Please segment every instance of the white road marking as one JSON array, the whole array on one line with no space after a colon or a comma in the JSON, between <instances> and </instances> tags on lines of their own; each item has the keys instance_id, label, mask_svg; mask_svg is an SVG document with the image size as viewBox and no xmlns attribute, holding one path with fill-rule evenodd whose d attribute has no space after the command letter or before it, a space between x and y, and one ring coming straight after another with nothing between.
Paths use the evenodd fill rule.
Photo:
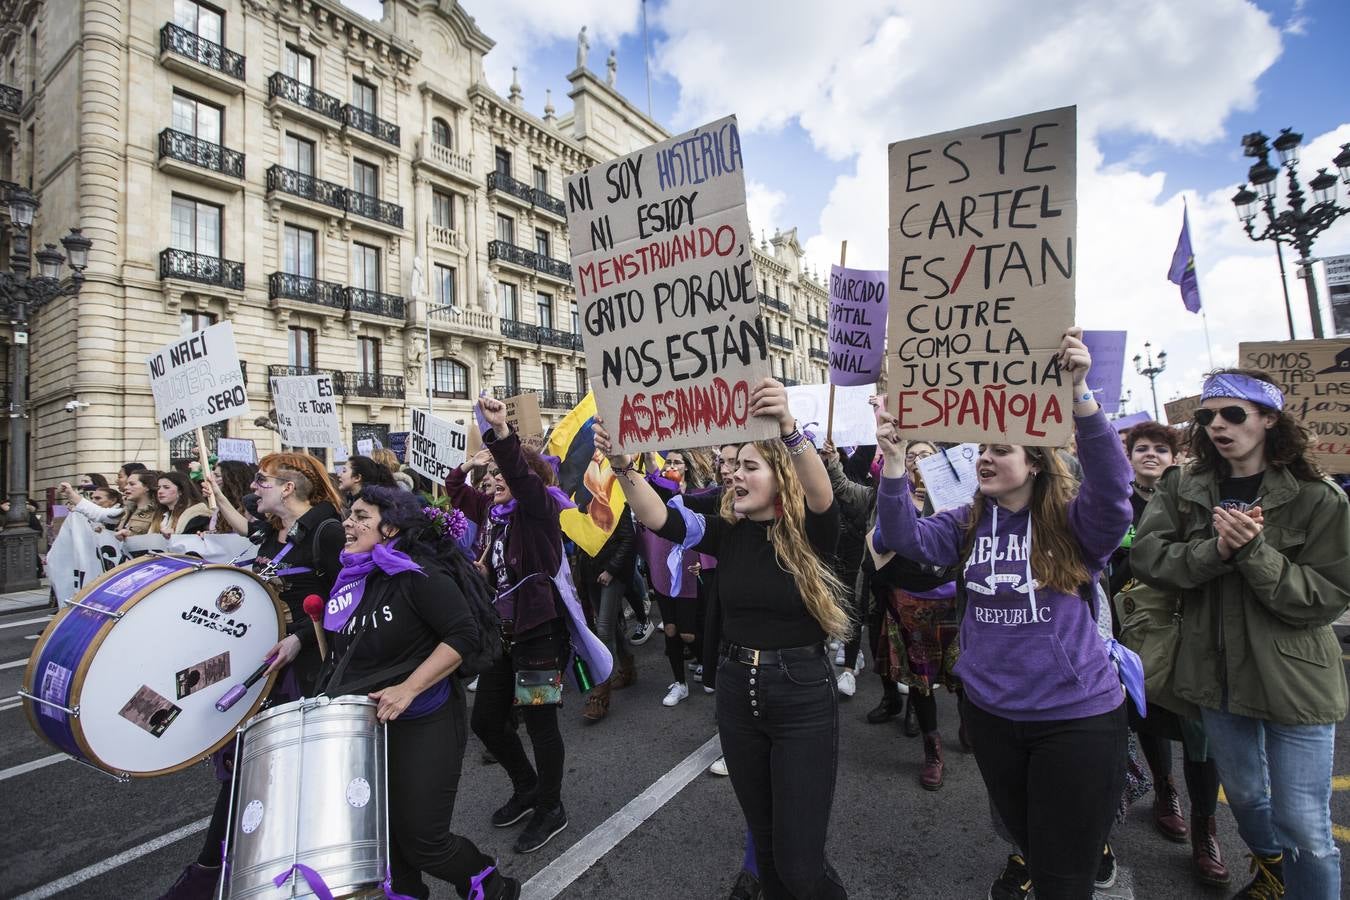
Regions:
<instances>
[{"instance_id":1,"label":"white road marking","mask_svg":"<svg viewBox=\"0 0 1350 900\"><path fill-rule=\"evenodd\" d=\"M28 662L28 658L24 658L18 660L7 662L0 664L0 670L6 670L26 666Z\"/></svg>"},{"instance_id":2,"label":"white road marking","mask_svg":"<svg viewBox=\"0 0 1350 900\"><path fill-rule=\"evenodd\" d=\"M0 712L6 711L10 709L19 708L22 704L22 699L15 699L6 701L0 702Z\"/></svg>"},{"instance_id":3,"label":"white road marking","mask_svg":"<svg viewBox=\"0 0 1350 900\"><path fill-rule=\"evenodd\" d=\"M81 884L137 859L206 829L211 817L205 817L166 834L51 882L19 896L14 900L42 900Z\"/></svg>"},{"instance_id":4,"label":"white road marking","mask_svg":"<svg viewBox=\"0 0 1350 900\"><path fill-rule=\"evenodd\" d=\"M52 617L51 615L26 619L10 622L0 622L0 629L4 629L42 623L49 623Z\"/></svg>"},{"instance_id":5,"label":"white road marking","mask_svg":"<svg viewBox=\"0 0 1350 900\"><path fill-rule=\"evenodd\" d=\"M40 634L35 634L33 635L25 636L24 640L34 641L38 640L41 636Z\"/></svg>"},{"instance_id":6,"label":"white road marking","mask_svg":"<svg viewBox=\"0 0 1350 900\"><path fill-rule=\"evenodd\" d=\"M26 763L8 768L0 771L0 781L28 773L65 760L70 758L66 753L58 753Z\"/></svg>"},{"instance_id":7,"label":"white road marking","mask_svg":"<svg viewBox=\"0 0 1350 900\"><path fill-rule=\"evenodd\" d=\"M529 880L523 887L521 900L552 900L674 797L721 755L720 739L715 735L627 804L608 818Z\"/></svg>"}]
</instances>

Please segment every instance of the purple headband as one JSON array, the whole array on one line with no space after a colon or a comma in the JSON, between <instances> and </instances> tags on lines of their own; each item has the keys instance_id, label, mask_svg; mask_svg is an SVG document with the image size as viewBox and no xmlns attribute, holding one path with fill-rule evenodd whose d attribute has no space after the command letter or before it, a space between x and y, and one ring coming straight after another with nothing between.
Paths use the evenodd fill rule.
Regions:
<instances>
[{"instance_id":1,"label":"purple headband","mask_svg":"<svg viewBox=\"0 0 1350 900\"><path fill-rule=\"evenodd\" d=\"M1285 400L1283 394L1277 386L1266 381L1235 373L1221 373L1212 376L1205 382L1201 397L1202 402L1212 398L1232 398L1241 399L1279 411L1284 409Z\"/></svg>"}]
</instances>

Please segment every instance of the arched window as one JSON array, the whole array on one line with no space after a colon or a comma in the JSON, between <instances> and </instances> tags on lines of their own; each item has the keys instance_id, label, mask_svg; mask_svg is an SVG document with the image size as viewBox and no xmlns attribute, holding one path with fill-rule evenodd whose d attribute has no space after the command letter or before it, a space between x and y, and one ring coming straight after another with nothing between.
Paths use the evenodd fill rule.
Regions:
<instances>
[{"instance_id":1,"label":"arched window","mask_svg":"<svg viewBox=\"0 0 1350 900\"><path fill-rule=\"evenodd\" d=\"M444 119L434 117L432 125L432 136L435 144L448 148L453 148L452 133L450 126Z\"/></svg>"},{"instance_id":2,"label":"arched window","mask_svg":"<svg viewBox=\"0 0 1350 900\"><path fill-rule=\"evenodd\" d=\"M445 398L467 400L469 396L469 368L456 360L443 358L433 360L432 376L433 380L433 392L435 396Z\"/></svg>"}]
</instances>

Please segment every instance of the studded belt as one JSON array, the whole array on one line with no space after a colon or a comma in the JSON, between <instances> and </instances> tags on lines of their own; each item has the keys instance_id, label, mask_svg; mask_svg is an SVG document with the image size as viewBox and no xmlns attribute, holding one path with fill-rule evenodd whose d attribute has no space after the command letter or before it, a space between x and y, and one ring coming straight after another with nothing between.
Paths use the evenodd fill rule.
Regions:
<instances>
[{"instance_id":1,"label":"studded belt","mask_svg":"<svg viewBox=\"0 0 1350 900\"><path fill-rule=\"evenodd\" d=\"M729 643L723 645L722 655L729 660L752 666L774 666L786 659L806 659L825 656L825 645L820 643L799 647L774 650L760 650Z\"/></svg>"}]
</instances>

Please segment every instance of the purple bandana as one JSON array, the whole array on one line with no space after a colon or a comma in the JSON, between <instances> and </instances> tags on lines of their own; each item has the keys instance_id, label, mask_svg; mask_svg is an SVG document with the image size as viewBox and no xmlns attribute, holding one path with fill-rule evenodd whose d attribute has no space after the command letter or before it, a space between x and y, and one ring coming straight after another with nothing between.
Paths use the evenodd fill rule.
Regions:
<instances>
[{"instance_id":1,"label":"purple bandana","mask_svg":"<svg viewBox=\"0 0 1350 900\"><path fill-rule=\"evenodd\" d=\"M342 565L324 612L324 630L335 632L341 631L360 604L364 594L367 576L377 568L391 576L407 571L424 572L408 555L386 544L378 544L369 552L355 553L344 551L339 555Z\"/></svg>"},{"instance_id":2,"label":"purple bandana","mask_svg":"<svg viewBox=\"0 0 1350 900\"><path fill-rule=\"evenodd\" d=\"M1284 409L1285 397L1278 387L1268 382L1240 374L1220 373L1209 378L1204 385L1201 397L1202 401L1214 398L1232 398L1241 399L1279 411Z\"/></svg>"},{"instance_id":3,"label":"purple bandana","mask_svg":"<svg viewBox=\"0 0 1350 900\"><path fill-rule=\"evenodd\" d=\"M508 521L515 510L518 501L514 498L504 504L497 504L492 506L489 512L492 521L497 524L502 524ZM558 505L559 510L575 509L576 505L559 487L550 485L546 490Z\"/></svg>"}]
</instances>

